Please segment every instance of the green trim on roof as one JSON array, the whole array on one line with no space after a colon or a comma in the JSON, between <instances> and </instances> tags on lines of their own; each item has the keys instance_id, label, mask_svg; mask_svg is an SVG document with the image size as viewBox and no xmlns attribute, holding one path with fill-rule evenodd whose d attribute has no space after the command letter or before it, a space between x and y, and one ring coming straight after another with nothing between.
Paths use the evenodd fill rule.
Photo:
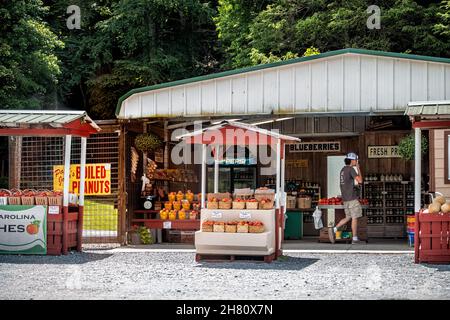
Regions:
<instances>
[{"instance_id":1,"label":"green trim on roof","mask_svg":"<svg viewBox=\"0 0 450 320\"><path fill-rule=\"evenodd\" d=\"M446 58L400 53L361 49L347 48L323 53L311 56L298 58L276 62L237 69L222 72L201 76L163 83L155 85L132 89L128 92L119 98L116 109L116 116L120 115L120 109L123 101L134 94L166 88L181 85L202 81L214 79L244 73L271 68L286 65L313 60L339 55L351 53L394 58L416 60L450 64L450 59Z\"/></svg>"}]
</instances>

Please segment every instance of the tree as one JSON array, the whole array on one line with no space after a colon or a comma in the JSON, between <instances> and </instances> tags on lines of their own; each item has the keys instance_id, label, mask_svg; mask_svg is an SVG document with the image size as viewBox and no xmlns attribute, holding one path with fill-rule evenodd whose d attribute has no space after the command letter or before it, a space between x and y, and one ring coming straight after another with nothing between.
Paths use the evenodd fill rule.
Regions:
<instances>
[{"instance_id":1,"label":"tree","mask_svg":"<svg viewBox=\"0 0 450 320\"><path fill-rule=\"evenodd\" d=\"M2 108L13 109L34 109L47 107L49 101L53 100L53 95L56 91L57 78L60 73L59 59L55 54L55 49L63 47L62 43L43 20L48 8L44 7L41 0L25 0L23 1L3 1L0 10L0 35L0 99L2 103Z\"/></svg>"},{"instance_id":2,"label":"tree","mask_svg":"<svg viewBox=\"0 0 450 320\"><path fill-rule=\"evenodd\" d=\"M219 17L215 19L218 29L232 25L227 30L231 38L233 28L242 32L236 39L237 43L232 41L222 41L227 58L235 66L244 66L272 61L298 55L312 46L323 52L349 47L437 56L450 57L449 24L449 1L382 0L375 3L381 8L381 29L369 29L366 24L369 17L367 9L374 2L365 0L330 1L320 0L275 0L263 7L253 8L250 20L244 21L231 18L233 23L224 23L236 14L240 17L242 10L239 6L229 4L240 1L234 0L219 1ZM237 48L244 48L240 52Z\"/></svg>"}]
</instances>

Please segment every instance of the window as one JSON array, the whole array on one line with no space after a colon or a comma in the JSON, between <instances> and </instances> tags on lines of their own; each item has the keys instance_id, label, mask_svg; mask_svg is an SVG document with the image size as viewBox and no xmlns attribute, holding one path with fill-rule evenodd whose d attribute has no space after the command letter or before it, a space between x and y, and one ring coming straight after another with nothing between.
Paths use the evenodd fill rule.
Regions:
<instances>
[{"instance_id":1,"label":"window","mask_svg":"<svg viewBox=\"0 0 450 320\"><path fill-rule=\"evenodd\" d=\"M450 154L449 156L450 148L450 131L445 131L444 134L444 182L446 184L450 184L450 169L449 171L450 165Z\"/></svg>"}]
</instances>

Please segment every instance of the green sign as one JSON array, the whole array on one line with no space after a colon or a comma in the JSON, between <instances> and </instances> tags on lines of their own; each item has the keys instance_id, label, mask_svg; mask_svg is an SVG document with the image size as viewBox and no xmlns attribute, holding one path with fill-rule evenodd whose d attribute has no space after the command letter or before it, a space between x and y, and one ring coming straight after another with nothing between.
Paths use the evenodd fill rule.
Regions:
<instances>
[{"instance_id":1,"label":"green sign","mask_svg":"<svg viewBox=\"0 0 450 320\"><path fill-rule=\"evenodd\" d=\"M5 205L0 205L0 254L47 254L47 214L46 216L47 206Z\"/></svg>"}]
</instances>

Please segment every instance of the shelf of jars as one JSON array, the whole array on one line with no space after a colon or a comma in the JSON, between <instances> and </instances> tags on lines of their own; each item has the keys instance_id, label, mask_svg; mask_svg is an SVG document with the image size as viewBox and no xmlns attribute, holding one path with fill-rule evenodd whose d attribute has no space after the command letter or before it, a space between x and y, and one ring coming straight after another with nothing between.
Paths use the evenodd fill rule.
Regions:
<instances>
[{"instance_id":1,"label":"shelf of jars","mask_svg":"<svg viewBox=\"0 0 450 320\"><path fill-rule=\"evenodd\" d=\"M363 197L369 199L369 207L366 211L369 237L405 237L406 225L406 218L408 214L414 214L414 182L407 180L400 174L369 174L365 179L363 191ZM424 205L424 199L422 199L422 205Z\"/></svg>"}]
</instances>

